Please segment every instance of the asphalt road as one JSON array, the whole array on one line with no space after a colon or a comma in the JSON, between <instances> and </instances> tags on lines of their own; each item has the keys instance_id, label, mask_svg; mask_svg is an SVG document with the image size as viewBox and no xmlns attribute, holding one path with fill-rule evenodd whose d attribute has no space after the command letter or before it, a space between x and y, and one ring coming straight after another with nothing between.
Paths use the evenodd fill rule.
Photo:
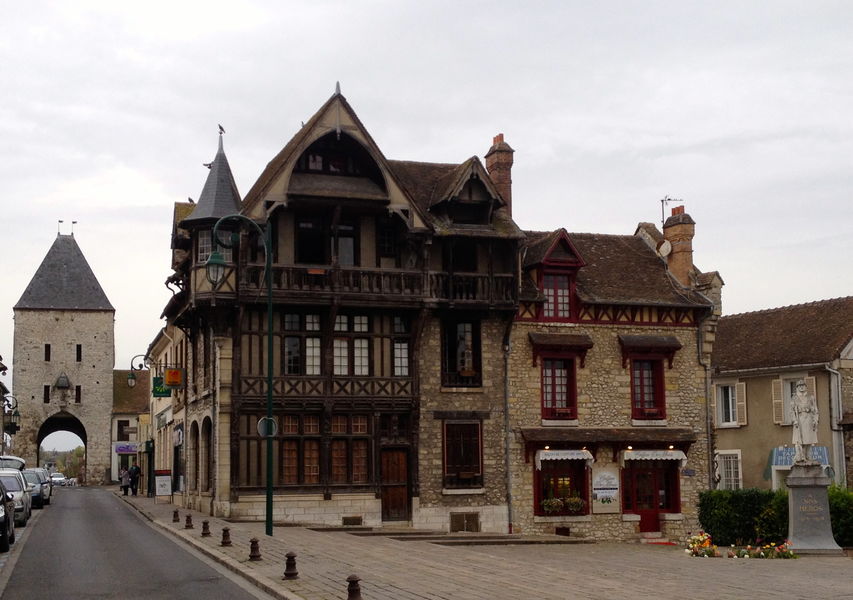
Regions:
<instances>
[{"instance_id":1,"label":"asphalt road","mask_svg":"<svg viewBox=\"0 0 853 600\"><path fill-rule=\"evenodd\" d=\"M73 487L55 489L56 494L51 505L40 511L27 527L17 529L18 539L10 555L5 555L0 571L11 570L0 579L8 579L2 600L33 599L43 600L169 598L217 600L269 598L231 579L227 573L171 539L163 536L107 489Z\"/></svg>"}]
</instances>

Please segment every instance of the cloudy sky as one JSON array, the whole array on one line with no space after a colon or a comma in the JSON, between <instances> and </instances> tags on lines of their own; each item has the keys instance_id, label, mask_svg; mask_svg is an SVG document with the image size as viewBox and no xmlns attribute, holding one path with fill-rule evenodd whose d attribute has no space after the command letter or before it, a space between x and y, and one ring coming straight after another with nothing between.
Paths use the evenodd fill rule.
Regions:
<instances>
[{"instance_id":1,"label":"cloudy sky","mask_svg":"<svg viewBox=\"0 0 853 600\"><path fill-rule=\"evenodd\" d=\"M136 4L76 0L71 2L5 2L0 29L0 154L3 278L0 288L0 353L8 366L12 358L12 309L56 236L59 218L65 234L75 219L74 235L116 309L116 368L127 368L133 355L144 352L162 324L158 317L171 293L162 284L170 272L169 240L173 202L198 197L216 149L218 122L226 128L225 148L241 193L245 195L266 164L333 92L336 81L387 158L455 163L487 151L495 134L501 132L516 151L513 172L514 219L524 228L631 234L640 220L660 223L662 197L680 198L697 223L694 259L702 270L718 270L725 281L723 310L728 314L853 294L853 202L853 6L848 2L694 2L468 1L148 2Z\"/></svg>"}]
</instances>

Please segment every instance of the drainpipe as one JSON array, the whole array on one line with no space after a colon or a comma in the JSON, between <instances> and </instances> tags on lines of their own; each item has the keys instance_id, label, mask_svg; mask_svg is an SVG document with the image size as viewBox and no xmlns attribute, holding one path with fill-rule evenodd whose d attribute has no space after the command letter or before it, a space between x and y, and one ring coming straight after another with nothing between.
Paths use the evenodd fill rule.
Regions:
<instances>
[{"instance_id":1,"label":"drainpipe","mask_svg":"<svg viewBox=\"0 0 853 600\"><path fill-rule=\"evenodd\" d=\"M509 336L507 336L503 345L504 355L504 419L505 441L505 478L507 507L508 529L509 534L513 534L513 503L510 450L511 446L512 433L510 428L509 405L509 371L510 343Z\"/></svg>"},{"instance_id":2,"label":"drainpipe","mask_svg":"<svg viewBox=\"0 0 853 600\"><path fill-rule=\"evenodd\" d=\"M713 431L713 416L710 411L710 404L709 400L711 392L710 379L710 365L704 360L703 355L704 334L702 326L704 322L697 329L697 356L699 364L703 367L704 371L705 403L705 420L706 432L708 443L707 449L708 469L708 489L714 489L715 484L714 479L714 453L715 443Z\"/></svg>"},{"instance_id":3,"label":"drainpipe","mask_svg":"<svg viewBox=\"0 0 853 600\"><path fill-rule=\"evenodd\" d=\"M824 368L831 375L830 388L830 423L833 451L837 468L835 475L835 480L836 484L846 487L846 462L845 451L842 427L839 426L839 422L843 417L843 412L841 388L841 376L840 372L830 367L827 363Z\"/></svg>"}]
</instances>

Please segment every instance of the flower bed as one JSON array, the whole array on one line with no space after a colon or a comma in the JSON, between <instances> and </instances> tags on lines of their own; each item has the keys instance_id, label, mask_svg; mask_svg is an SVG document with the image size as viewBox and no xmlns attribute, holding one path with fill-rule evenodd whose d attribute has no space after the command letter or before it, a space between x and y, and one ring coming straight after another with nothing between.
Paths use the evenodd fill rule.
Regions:
<instances>
[{"instance_id":1,"label":"flower bed","mask_svg":"<svg viewBox=\"0 0 853 600\"><path fill-rule=\"evenodd\" d=\"M759 546L737 547L733 545L724 553L727 558L789 559L798 558L787 540L780 544L771 543ZM690 536L688 540L688 547L684 550L689 556L708 557L720 557L724 555L717 546L713 544L711 535L701 530L698 534Z\"/></svg>"}]
</instances>

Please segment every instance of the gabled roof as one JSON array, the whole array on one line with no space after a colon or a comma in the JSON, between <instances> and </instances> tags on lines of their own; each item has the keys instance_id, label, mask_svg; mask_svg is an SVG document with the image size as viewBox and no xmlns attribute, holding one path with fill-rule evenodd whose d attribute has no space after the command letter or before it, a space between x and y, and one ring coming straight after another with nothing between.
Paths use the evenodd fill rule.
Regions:
<instances>
[{"instance_id":1,"label":"gabled roof","mask_svg":"<svg viewBox=\"0 0 853 600\"><path fill-rule=\"evenodd\" d=\"M655 305L689 307L711 306L709 300L696 291L685 288L672 278L668 272L665 264L640 236L580 233L568 233L561 229L555 231L541 232L528 231L524 264L527 269L541 263L549 251L564 234L585 264L577 270L576 291L581 301L591 304Z\"/></svg>"},{"instance_id":2,"label":"gabled roof","mask_svg":"<svg viewBox=\"0 0 853 600\"><path fill-rule=\"evenodd\" d=\"M127 385L129 370L113 370L113 406L112 413L117 414L133 414L137 415L148 411L150 396L150 385L149 370L136 371L136 385L132 388Z\"/></svg>"},{"instance_id":3,"label":"gabled roof","mask_svg":"<svg viewBox=\"0 0 853 600\"><path fill-rule=\"evenodd\" d=\"M526 248L523 266L527 268L537 265L552 259L556 262L563 262L568 265L580 267L585 264L583 258L575 247L565 229L562 228L552 232L525 232L530 241Z\"/></svg>"},{"instance_id":4,"label":"gabled roof","mask_svg":"<svg viewBox=\"0 0 853 600\"><path fill-rule=\"evenodd\" d=\"M115 311L110 303L72 234L68 235L58 235L14 309Z\"/></svg>"},{"instance_id":5,"label":"gabled roof","mask_svg":"<svg viewBox=\"0 0 853 600\"><path fill-rule=\"evenodd\" d=\"M224 216L239 212L241 204L240 197L226 156L223 149L222 137L220 134L218 151L210 167L209 173L197 203L189 216L183 219L183 224L197 224L207 221L214 221Z\"/></svg>"},{"instance_id":6,"label":"gabled roof","mask_svg":"<svg viewBox=\"0 0 853 600\"><path fill-rule=\"evenodd\" d=\"M853 297L845 297L721 317L719 321L711 364L722 371L769 368L829 362L839 357L840 353L853 339Z\"/></svg>"}]
</instances>

